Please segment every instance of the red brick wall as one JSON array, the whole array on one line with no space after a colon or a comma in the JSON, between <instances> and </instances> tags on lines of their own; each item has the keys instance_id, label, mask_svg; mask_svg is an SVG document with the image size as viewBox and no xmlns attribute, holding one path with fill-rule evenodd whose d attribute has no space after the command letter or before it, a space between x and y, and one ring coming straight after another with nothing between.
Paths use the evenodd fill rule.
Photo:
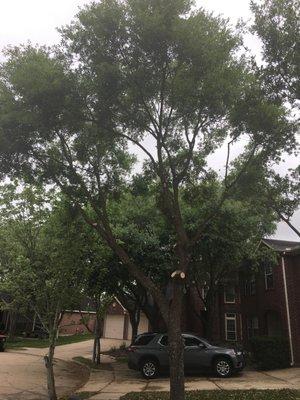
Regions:
<instances>
[{"instance_id":1,"label":"red brick wall","mask_svg":"<svg viewBox=\"0 0 300 400\"><path fill-rule=\"evenodd\" d=\"M300 366L300 255L292 257L287 257L285 262L286 268L286 276L288 292L288 296L290 312L290 317L292 338L295 360L296 364Z\"/></svg>"},{"instance_id":2,"label":"red brick wall","mask_svg":"<svg viewBox=\"0 0 300 400\"><path fill-rule=\"evenodd\" d=\"M224 304L224 293L221 288L215 312L215 320L212 339L215 341L225 341L225 313L237 313L237 327L238 339L247 345L248 337L247 317L258 317L260 335L267 335L268 331L267 326L267 313L272 312L277 313L278 318L281 322L281 327L282 335L288 338L288 330L286 306L281 258L278 256L278 265L273 269L274 287L271 289L265 289L265 281L263 268L257 275L256 280L256 293L253 295L244 295L244 283L241 275L240 282L236 288L239 295L235 304ZM300 255L286 255L285 258L287 285L289 300L291 325L295 362L300 365ZM184 324L183 329L187 331L191 331L202 335L203 331L201 321L193 312L193 308L199 311L203 310L203 305L195 289L190 291L186 299Z\"/></svg>"},{"instance_id":3,"label":"red brick wall","mask_svg":"<svg viewBox=\"0 0 300 400\"><path fill-rule=\"evenodd\" d=\"M67 334L86 333L89 331L88 330L84 324L82 322L82 317L80 313L78 312L65 312L60 323L59 330L60 334ZM95 318L94 314L89 314L89 321L88 325L91 330L93 331L95 322ZM84 313L83 314L83 315L88 316L88 314Z\"/></svg>"},{"instance_id":4,"label":"red brick wall","mask_svg":"<svg viewBox=\"0 0 300 400\"><path fill-rule=\"evenodd\" d=\"M271 311L276 312L281 320L282 333L287 336L287 324L285 300L281 260L279 260L278 265L273 269L274 287L271 289L266 289L265 286L264 272L262 269L257 276L256 283L256 293L253 295L249 295L245 296L243 289L241 299L242 303L243 325L243 331L245 339L248 339L247 324L247 317L252 316L257 316L259 323L259 335L267 335L267 313Z\"/></svg>"}]
</instances>

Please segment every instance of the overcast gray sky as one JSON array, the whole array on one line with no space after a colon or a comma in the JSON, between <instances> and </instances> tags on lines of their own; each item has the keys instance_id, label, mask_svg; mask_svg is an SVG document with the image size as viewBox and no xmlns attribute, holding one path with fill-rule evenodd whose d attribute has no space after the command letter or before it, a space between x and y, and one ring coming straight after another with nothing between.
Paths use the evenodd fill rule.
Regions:
<instances>
[{"instance_id":1,"label":"overcast gray sky","mask_svg":"<svg viewBox=\"0 0 300 400\"><path fill-rule=\"evenodd\" d=\"M90 0L0 0L0 53L6 45L16 45L21 43L25 43L29 40L34 44L44 44L51 45L59 41L59 35L56 30L56 28L69 23L80 7L91 2ZM252 17L249 8L249 0L197 0L197 4L218 14L222 14L227 17L235 24L240 17L247 21ZM300 240L284 223L280 223L275 237L282 239L295 240ZM248 37L246 43L253 53L259 58L260 50L260 45L258 40L252 37ZM216 169L222 168L224 165L222 150L214 156L211 161L214 165ZM291 167L295 167L298 162L295 158L288 157L285 162L279 169L284 171ZM300 210L295 215L293 219L294 224L300 226Z\"/></svg>"}]
</instances>

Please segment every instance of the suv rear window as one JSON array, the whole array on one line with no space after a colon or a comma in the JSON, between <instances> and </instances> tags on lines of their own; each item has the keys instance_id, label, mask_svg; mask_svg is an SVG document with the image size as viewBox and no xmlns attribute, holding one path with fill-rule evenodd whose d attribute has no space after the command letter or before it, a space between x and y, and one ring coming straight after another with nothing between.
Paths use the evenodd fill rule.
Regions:
<instances>
[{"instance_id":1,"label":"suv rear window","mask_svg":"<svg viewBox=\"0 0 300 400\"><path fill-rule=\"evenodd\" d=\"M169 336L166 335L162 336L162 337L159 342L160 342L160 344L164 346L168 346L168 337Z\"/></svg>"},{"instance_id":2,"label":"suv rear window","mask_svg":"<svg viewBox=\"0 0 300 400\"><path fill-rule=\"evenodd\" d=\"M149 335L144 335L138 336L135 340L133 344L135 346L141 346L148 345L152 339L153 339L155 335L151 334L147 334Z\"/></svg>"}]
</instances>

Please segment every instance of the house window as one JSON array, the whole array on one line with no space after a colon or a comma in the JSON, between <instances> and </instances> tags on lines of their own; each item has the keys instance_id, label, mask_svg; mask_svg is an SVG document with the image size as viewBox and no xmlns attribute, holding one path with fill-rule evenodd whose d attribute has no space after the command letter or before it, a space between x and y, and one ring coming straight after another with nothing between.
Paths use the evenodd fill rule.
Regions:
<instances>
[{"instance_id":1,"label":"house window","mask_svg":"<svg viewBox=\"0 0 300 400\"><path fill-rule=\"evenodd\" d=\"M265 278L265 288L266 290L271 289L274 287L273 271L273 267L271 266L265 266L264 272Z\"/></svg>"},{"instance_id":2,"label":"house window","mask_svg":"<svg viewBox=\"0 0 300 400\"><path fill-rule=\"evenodd\" d=\"M254 274L253 274L250 279L249 284L249 294L251 295L255 295L256 293L256 279Z\"/></svg>"},{"instance_id":3,"label":"house window","mask_svg":"<svg viewBox=\"0 0 300 400\"><path fill-rule=\"evenodd\" d=\"M258 336L259 332L259 328L258 317L254 316L253 317L249 317L247 320L248 336L250 338L254 336Z\"/></svg>"},{"instance_id":4,"label":"house window","mask_svg":"<svg viewBox=\"0 0 300 400\"><path fill-rule=\"evenodd\" d=\"M224 292L224 302L226 303L230 303L232 304L236 302L236 293L235 286L226 286Z\"/></svg>"},{"instance_id":5,"label":"house window","mask_svg":"<svg viewBox=\"0 0 300 400\"><path fill-rule=\"evenodd\" d=\"M254 274L253 273L250 278L245 280L244 291L244 295L246 296L251 295L255 295L256 293L256 278Z\"/></svg>"},{"instance_id":6,"label":"house window","mask_svg":"<svg viewBox=\"0 0 300 400\"><path fill-rule=\"evenodd\" d=\"M226 340L229 341L236 341L237 339L237 331L236 314L234 313L226 313L225 316L225 332Z\"/></svg>"}]
</instances>

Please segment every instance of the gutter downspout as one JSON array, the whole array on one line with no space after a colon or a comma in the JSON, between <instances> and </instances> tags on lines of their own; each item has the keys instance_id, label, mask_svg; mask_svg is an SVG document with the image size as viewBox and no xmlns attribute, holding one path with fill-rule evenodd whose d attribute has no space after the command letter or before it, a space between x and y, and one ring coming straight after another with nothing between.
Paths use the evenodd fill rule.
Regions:
<instances>
[{"instance_id":1,"label":"gutter downspout","mask_svg":"<svg viewBox=\"0 0 300 400\"><path fill-rule=\"evenodd\" d=\"M291 360L290 365L293 366L294 364L294 354L292 338L291 326L290 315L290 310L288 296L287 286L286 275L286 271L284 257L285 253L283 253L281 257L282 261L282 268L283 276L284 290L286 306L287 323L288 327L288 331L290 350L290 354Z\"/></svg>"}]
</instances>

